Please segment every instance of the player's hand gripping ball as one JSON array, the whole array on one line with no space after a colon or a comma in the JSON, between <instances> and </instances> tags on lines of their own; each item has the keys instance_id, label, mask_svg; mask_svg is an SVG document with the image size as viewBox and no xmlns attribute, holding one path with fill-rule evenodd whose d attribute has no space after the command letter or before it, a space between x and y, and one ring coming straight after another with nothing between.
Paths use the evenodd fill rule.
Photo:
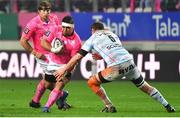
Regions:
<instances>
[{"instance_id":1,"label":"player's hand gripping ball","mask_svg":"<svg viewBox=\"0 0 180 118\"><path fill-rule=\"evenodd\" d=\"M52 52L56 54L62 52L63 48L63 42L58 38L54 38L51 44L52 48L51 47L51 52Z\"/></svg>"}]
</instances>

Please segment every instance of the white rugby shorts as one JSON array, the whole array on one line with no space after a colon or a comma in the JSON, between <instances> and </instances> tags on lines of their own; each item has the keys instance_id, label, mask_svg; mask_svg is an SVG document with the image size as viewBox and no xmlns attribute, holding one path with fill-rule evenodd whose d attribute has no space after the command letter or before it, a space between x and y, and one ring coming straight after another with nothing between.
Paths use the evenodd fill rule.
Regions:
<instances>
[{"instance_id":1,"label":"white rugby shorts","mask_svg":"<svg viewBox=\"0 0 180 118\"><path fill-rule=\"evenodd\" d=\"M131 60L114 66L108 67L103 70L100 72L103 78L108 81L112 81L118 78L124 78L124 77L131 80L137 79L139 78L141 74L136 65L135 65L133 60Z\"/></svg>"}]
</instances>

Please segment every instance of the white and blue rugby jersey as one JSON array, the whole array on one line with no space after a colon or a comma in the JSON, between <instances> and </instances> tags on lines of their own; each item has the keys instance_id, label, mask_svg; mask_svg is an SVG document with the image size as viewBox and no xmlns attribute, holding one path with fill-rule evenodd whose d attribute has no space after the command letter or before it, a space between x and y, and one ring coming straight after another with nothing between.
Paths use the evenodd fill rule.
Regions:
<instances>
[{"instance_id":1,"label":"white and blue rugby jersey","mask_svg":"<svg viewBox=\"0 0 180 118\"><path fill-rule=\"evenodd\" d=\"M111 31L105 30L101 30L97 31L86 41L82 47L82 50L89 52L93 50L97 51L105 61L106 62L108 67L111 66L113 66L133 59L132 57L126 49L122 46L121 42L116 34L112 33Z\"/></svg>"}]
</instances>

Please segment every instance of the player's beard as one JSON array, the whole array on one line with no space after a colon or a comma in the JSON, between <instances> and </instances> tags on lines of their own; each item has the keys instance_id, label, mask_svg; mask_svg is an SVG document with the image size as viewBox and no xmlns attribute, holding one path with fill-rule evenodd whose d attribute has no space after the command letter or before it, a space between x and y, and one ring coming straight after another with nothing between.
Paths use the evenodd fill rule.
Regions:
<instances>
[{"instance_id":1,"label":"player's beard","mask_svg":"<svg viewBox=\"0 0 180 118\"><path fill-rule=\"evenodd\" d=\"M68 37L73 35L74 34L74 30L71 34L65 33L63 31L63 36Z\"/></svg>"}]
</instances>

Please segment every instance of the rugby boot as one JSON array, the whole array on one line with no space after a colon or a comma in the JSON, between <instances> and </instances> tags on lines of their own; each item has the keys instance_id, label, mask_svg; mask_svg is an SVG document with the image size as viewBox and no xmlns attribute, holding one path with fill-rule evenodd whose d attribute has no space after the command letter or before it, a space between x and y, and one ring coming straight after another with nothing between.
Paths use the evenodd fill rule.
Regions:
<instances>
[{"instance_id":1,"label":"rugby boot","mask_svg":"<svg viewBox=\"0 0 180 118\"><path fill-rule=\"evenodd\" d=\"M29 106L35 108L40 108L41 107L40 103L37 103L32 100L33 101L29 102Z\"/></svg>"},{"instance_id":2,"label":"rugby boot","mask_svg":"<svg viewBox=\"0 0 180 118\"><path fill-rule=\"evenodd\" d=\"M66 99L68 96L69 95L67 91L63 91L63 96L59 98L56 102L56 104L58 107L58 109L62 109L65 110L71 108L71 104L70 106L67 102L67 99Z\"/></svg>"},{"instance_id":3,"label":"rugby boot","mask_svg":"<svg viewBox=\"0 0 180 118\"><path fill-rule=\"evenodd\" d=\"M176 111L174 107L173 107L169 104L165 106L165 107L167 111L167 112L171 113Z\"/></svg>"},{"instance_id":4,"label":"rugby boot","mask_svg":"<svg viewBox=\"0 0 180 118\"><path fill-rule=\"evenodd\" d=\"M43 107L42 109L42 113L43 112L49 113L50 111L48 107Z\"/></svg>"},{"instance_id":5,"label":"rugby boot","mask_svg":"<svg viewBox=\"0 0 180 118\"><path fill-rule=\"evenodd\" d=\"M117 112L116 108L113 106L108 107L106 106L107 107L103 108L102 112L110 113L114 113Z\"/></svg>"}]
</instances>

